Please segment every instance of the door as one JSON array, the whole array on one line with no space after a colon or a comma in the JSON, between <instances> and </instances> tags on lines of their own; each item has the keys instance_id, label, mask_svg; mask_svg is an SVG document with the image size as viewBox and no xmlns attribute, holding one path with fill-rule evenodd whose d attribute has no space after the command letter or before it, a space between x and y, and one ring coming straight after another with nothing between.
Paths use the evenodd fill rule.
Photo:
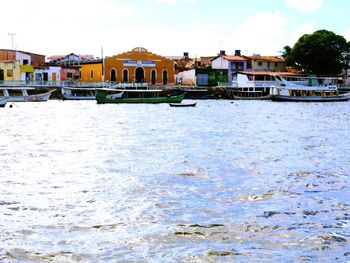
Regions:
<instances>
[{"instance_id":1,"label":"door","mask_svg":"<svg viewBox=\"0 0 350 263\"><path fill-rule=\"evenodd\" d=\"M197 77L197 85L200 86L207 86L208 84L208 74L198 74Z\"/></svg>"},{"instance_id":2,"label":"door","mask_svg":"<svg viewBox=\"0 0 350 263\"><path fill-rule=\"evenodd\" d=\"M4 81L4 70L0 70L0 81Z\"/></svg>"},{"instance_id":3,"label":"door","mask_svg":"<svg viewBox=\"0 0 350 263\"><path fill-rule=\"evenodd\" d=\"M52 75L52 81L55 82L56 82L56 73L53 72Z\"/></svg>"},{"instance_id":4,"label":"door","mask_svg":"<svg viewBox=\"0 0 350 263\"><path fill-rule=\"evenodd\" d=\"M111 72L110 80L111 82L115 82L116 80L116 70L114 69L112 69Z\"/></svg>"},{"instance_id":5,"label":"door","mask_svg":"<svg viewBox=\"0 0 350 263\"><path fill-rule=\"evenodd\" d=\"M45 72L43 74L43 81L47 82L48 80L48 74L49 73Z\"/></svg>"},{"instance_id":6,"label":"door","mask_svg":"<svg viewBox=\"0 0 350 263\"><path fill-rule=\"evenodd\" d=\"M135 78L137 83L143 83L144 81L144 69L140 67L138 67L135 71Z\"/></svg>"}]
</instances>

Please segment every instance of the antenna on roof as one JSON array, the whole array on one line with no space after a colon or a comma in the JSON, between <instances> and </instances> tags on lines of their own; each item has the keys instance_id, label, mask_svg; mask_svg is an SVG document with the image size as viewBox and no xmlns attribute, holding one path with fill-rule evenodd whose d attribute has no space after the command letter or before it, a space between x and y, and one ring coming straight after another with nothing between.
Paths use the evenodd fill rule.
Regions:
<instances>
[{"instance_id":1,"label":"antenna on roof","mask_svg":"<svg viewBox=\"0 0 350 263\"><path fill-rule=\"evenodd\" d=\"M11 48L13 51L13 45L14 47L13 43L13 39L16 34L17 33L9 33L7 34L11 36L11 43L12 43Z\"/></svg>"}]
</instances>

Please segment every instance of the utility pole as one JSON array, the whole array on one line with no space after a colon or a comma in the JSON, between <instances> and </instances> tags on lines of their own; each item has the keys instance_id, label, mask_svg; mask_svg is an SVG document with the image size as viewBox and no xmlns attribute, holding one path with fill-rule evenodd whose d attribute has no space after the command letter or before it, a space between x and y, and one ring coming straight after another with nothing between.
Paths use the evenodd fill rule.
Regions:
<instances>
[{"instance_id":1,"label":"utility pole","mask_svg":"<svg viewBox=\"0 0 350 263\"><path fill-rule=\"evenodd\" d=\"M12 51L14 47L13 43L13 39L16 34L17 33L9 33L7 34L11 36L11 40L12 46L11 45Z\"/></svg>"}]
</instances>

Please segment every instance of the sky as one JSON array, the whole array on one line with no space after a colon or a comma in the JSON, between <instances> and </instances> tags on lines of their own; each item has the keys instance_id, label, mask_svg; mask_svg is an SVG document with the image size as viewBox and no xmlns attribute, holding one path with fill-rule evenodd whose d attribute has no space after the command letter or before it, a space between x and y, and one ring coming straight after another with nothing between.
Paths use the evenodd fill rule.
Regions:
<instances>
[{"instance_id":1,"label":"sky","mask_svg":"<svg viewBox=\"0 0 350 263\"><path fill-rule=\"evenodd\" d=\"M1 2L0 49L15 49L49 56L73 53L84 55L88 54L97 57L116 55L140 46L151 52L165 56L182 56L184 52L189 52L190 57L214 56L224 49L228 55L234 54L235 50L241 50L242 54L281 55L284 46L288 45L292 47L303 34L308 34L320 29L326 29L343 36L350 42L350 21L348 17L350 9L350 0L344 0L158 0L13 0Z\"/></svg>"}]
</instances>

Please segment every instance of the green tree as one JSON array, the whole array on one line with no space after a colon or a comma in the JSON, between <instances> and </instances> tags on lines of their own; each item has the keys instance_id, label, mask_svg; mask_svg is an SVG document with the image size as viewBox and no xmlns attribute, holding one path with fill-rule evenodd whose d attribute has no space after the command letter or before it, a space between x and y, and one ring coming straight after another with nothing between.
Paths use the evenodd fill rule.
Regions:
<instances>
[{"instance_id":1,"label":"green tree","mask_svg":"<svg viewBox=\"0 0 350 263\"><path fill-rule=\"evenodd\" d=\"M318 75L336 75L341 73L346 67L346 55L349 50L349 45L343 36L337 35L333 32L325 30L318 30L311 34L306 34L301 37L286 56L286 60L290 62L293 66L306 72Z\"/></svg>"},{"instance_id":2,"label":"green tree","mask_svg":"<svg viewBox=\"0 0 350 263\"><path fill-rule=\"evenodd\" d=\"M287 67L288 66L293 66L293 61L291 59L291 52L292 48L291 47L287 45L287 46L284 47L282 53L282 57L285 59Z\"/></svg>"}]
</instances>

